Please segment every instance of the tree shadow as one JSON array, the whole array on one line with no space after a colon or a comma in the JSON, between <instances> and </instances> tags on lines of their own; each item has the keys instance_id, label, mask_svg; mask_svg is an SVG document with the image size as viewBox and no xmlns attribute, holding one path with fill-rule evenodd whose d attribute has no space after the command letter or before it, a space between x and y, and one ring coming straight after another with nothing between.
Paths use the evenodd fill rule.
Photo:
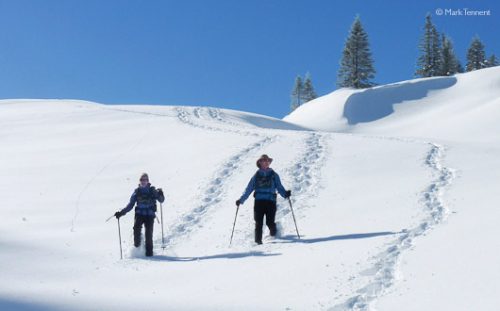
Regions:
<instances>
[{"instance_id":1,"label":"tree shadow","mask_svg":"<svg viewBox=\"0 0 500 311\"><path fill-rule=\"evenodd\" d=\"M270 257L282 255L279 253L267 253L260 251L249 251L251 252L231 253L219 254L211 255L196 257L180 257L176 256L156 255L149 258L147 257L142 258L145 259L156 261L184 262L188 262L208 260L221 259L238 259L250 257Z\"/></svg>"},{"instance_id":2,"label":"tree shadow","mask_svg":"<svg viewBox=\"0 0 500 311\"><path fill-rule=\"evenodd\" d=\"M457 80L455 77L441 77L439 78L418 80L414 82L396 84L372 88L353 94L348 98L345 104L343 115L348 121L348 125L354 125L360 123L374 121L388 116L394 112L394 105L403 103L409 101L421 99L427 96L430 91L435 90L448 88L456 84Z\"/></svg>"},{"instance_id":3,"label":"tree shadow","mask_svg":"<svg viewBox=\"0 0 500 311\"><path fill-rule=\"evenodd\" d=\"M387 231L387 232L360 233L356 234L338 235L317 238L305 239L304 238L298 239L298 237L294 235L288 235L280 237L274 243L300 243L311 244L325 242L343 240L363 239L391 235L399 234L401 232L391 232Z\"/></svg>"}]
</instances>

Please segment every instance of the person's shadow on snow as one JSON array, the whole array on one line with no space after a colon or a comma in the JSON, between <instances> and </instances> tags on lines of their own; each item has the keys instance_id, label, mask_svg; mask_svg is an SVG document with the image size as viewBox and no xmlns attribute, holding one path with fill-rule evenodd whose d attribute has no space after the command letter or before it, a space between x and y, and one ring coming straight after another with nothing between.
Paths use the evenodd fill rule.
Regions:
<instances>
[{"instance_id":1,"label":"person's shadow on snow","mask_svg":"<svg viewBox=\"0 0 500 311\"><path fill-rule=\"evenodd\" d=\"M311 238L310 239L304 238L298 239L298 237L294 235L290 235L282 236L276 239L273 243L302 243L309 244L325 242L332 241L345 240L362 239L371 238L390 235L396 235L402 232L392 232L386 231L388 232L359 233L355 234L340 235L336 235L327 237Z\"/></svg>"},{"instance_id":2,"label":"person's shadow on snow","mask_svg":"<svg viewBox=\"0 0 500 311\"><path fill-rule=\"evenodd\" d=\"M239 259L249 257L265 257L280 256L280 253L268 253L260 251L249 251L251 252L231 253L220 254L195 257L184 257L161 255L154 255L153 257L143 258L146 259L155 261L163 261L184 262L188 262L208 260L221 259Z\"/></svg>"}]
</instances>

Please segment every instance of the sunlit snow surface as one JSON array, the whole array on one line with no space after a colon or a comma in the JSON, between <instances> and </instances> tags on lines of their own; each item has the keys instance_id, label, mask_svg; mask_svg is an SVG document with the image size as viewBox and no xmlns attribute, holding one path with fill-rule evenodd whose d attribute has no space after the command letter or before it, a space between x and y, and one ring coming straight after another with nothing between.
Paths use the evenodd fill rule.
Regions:
<instances>
[{"instance_id":1,"label":"sunlit snow surface","mask_svg":"<svg viewBox=\"0 0 500 311\"><path fill-rule=\"evenodd\" d=\"M500 121L500 70L494 68L453 77L413 80L363 91L340 90L303 106L285 119L298 125L255 114L205 107L157 106L119 106L67 100L0 100L1 181L0 234L0 310L496 310L500 278L499 231ZM291 189L293 206L301 239L297 238L289 202L278 197L279 238L271 239L265 229L263 246L253 244L253 203L251 198L239 208L232 245L228 246L236 211L235 202L256 170L255 161L263 152L275 159L272 164L287 189ZM143 248L134 249L132 236L133 212L120 219L124 260L120 260L117 220L104 221L127 204L142 172L148 172L153 185L163 188L167 199L163 205L165 250L161 246L161 226L155 222L155 257L145 258ZM367 111L362 107L367 101L372 105Z\"/></svg>"}]
</instances>

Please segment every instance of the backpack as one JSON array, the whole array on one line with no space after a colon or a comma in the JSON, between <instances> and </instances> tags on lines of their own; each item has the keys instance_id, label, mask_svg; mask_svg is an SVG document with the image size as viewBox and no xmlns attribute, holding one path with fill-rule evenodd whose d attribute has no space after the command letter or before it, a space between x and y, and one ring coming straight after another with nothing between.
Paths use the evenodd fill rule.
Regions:
<instances>
[{"instance_id":1,"label":"backpack","mask_svg":"<svg viewBox=\"0 0 500 311\"><path fill-rule=\"evenodd\" d=\"M155 191L156 191L155 187L151 186L150 185L148 193L146 192L140 191L140 187L138 187L135 191L137 203L138 207L140 203L140 205L145 205L149 206L154 210L152 211L156 212L156 204Z\"/></svg>"},{"instance_id":2,"label":"backpack","mask_svg":"<svg viewBox=\"0 0 500 311\"><path fill-rule=\"evenodd\" d=\"M260 175L258 170L255 175L255 188L256 190L259 189L271 188L272 187L272 183L275 173L274 171L270 171L272 172L268 175Z\"/></svg>"}]
</instances>

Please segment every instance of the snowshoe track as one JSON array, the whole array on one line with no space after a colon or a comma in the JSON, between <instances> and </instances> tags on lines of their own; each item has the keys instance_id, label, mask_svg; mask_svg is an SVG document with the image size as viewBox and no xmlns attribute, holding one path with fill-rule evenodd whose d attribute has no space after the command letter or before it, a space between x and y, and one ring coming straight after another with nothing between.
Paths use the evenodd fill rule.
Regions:
<instances>
[{"instance_id":1,"label":"snowshoe track","mask_svg":"<svg viewBox=\"0 0 500 311\"><path fill-rule=\"evenodd\" d=\"M180 121L186 124L197 128L214 131L220 131L225 132L234 133L247 136L255 136L259 137L268 136L258 132L258 129L252 130L240 130L242 127L242 125L228 121L223 117L219 109L211 108L207 108L197 107L192 110L192 113L189 112L187 108L176 107L177 116ZM226 125L225 127L219 127L212 125L207 125L196 121L197 119L202 120L207 119L213 123L217 122ZM208 114L208 118L204 117Z\"/></svg>"},{"instance_id":2,"label":"snowshoe track","mask_svg":"<svg viewBox=\"0 0 500 311\"><path fill-rule=\"evenodd\" d=\"M325 142L325 134L315 133L308 134L305 140L305 149L301 155L294 162L293 166L287 169L286 173L291 180L291 187L292 195L291 199L296 215L300 218L304 216L304 210L310 207L308 203L310 199L316 196L320 188L321 174L321 170L324 166L327 155L327 148ZM288 202L285 202L286 206L281 206L277 216L281 219L286 216L291 212Z\"/></svg>"},{"instance_id":3,"label":"snowshoe track","mask_svg":"<svg viewBox=\"0 0 500 311\"><path fill-rule=\"evenodd\" d=\"M325 163L328 151L325 142L327 135L314 132L307 135L303 143L305 146L304 151L291 163L293 163L285 172L290 182L292 193L291 198L295 214L298 220L306 216L304 211L309 208L308 201L316 195L320 188L319 186L321 179L321 170ZM296 233L290 207L288 201L280 201L278 198L277 207L276 222L278 226L278 233L281 237L283 234L296 236ZM236 229L233 240L235 245L244 244L249 244L244 241L253 241L253 230L244 229ZM283 246L278 243L273 245L273 249ZM265 233L267 229L264 224L264 240L266 240ZM243 230L247 232L245 235L238 234ZM284 182L286 188L288 182ZM298 225L300 234L300 222Z\"/></svg>"},{"instance_id":4,"label":"snowshoe track","mask_svg":"<svg viewBox=\"0 0 500 311\"><path fill-rule=\"evenodd\" d=\"M264 135L259 133L230 128L220 128L199 123L194 120L203 118L204 112L207 111L210 116L210 121L217 120L223 122L223 118L217 109L207 109L198 107L193 109L193 114L181 108L176 108L179 120L191 126L208 130L230 132L246 136L253 136L260 137L260 140L246 147L222 162L223 164L216 169L214 176L202 192L203 193L198 206L182 216L176 225L174 225L169 234L165 237L165 242L168 248L174 246L180 238L188 235L198 227L204 217L205 219L208 212L221 202L229 179L240 166L244 159L276 140L279 136L274 136ZM235 127L235 124L229 123L230 127ZM159 244L159 240L157 240L155 244Z\"/></svg>"},{"instance_id":5,"label":"snowshoe track","mask_svg":"<svg viewBox=\"0 0 500 311\"><path fill-rule=\"evenodd\" d=\"M350 298L345 302L329 309L330 311L353 310L374 310L373 306L378 298L387 293L388 289L396 282L399 260L403 252L413 246L413 240L425 234L430 230L443 222L449 213L449 211L442 197L445 190L452 182L455 175L454 170L445 166L443 162L445 154L445 148L440 145L432 143L428 143L431 147L425 159L425 163L432 171L435 178L427 188L422 193L422 201L428 216L423 219L415 227L403 231L396 240L389 244L385 251L374 257L376 262L373 267L369 269L370 273L373 277L366 286L358 290L356 295Z\"/></svg>"},{"instance_id":6,"label":"snowshoe track","mask_svg":"<svg viewBox=\"0 0 500 311\"><path fill-rule=\"evenodd\" d=\"M184 237L193 231L210 210L211 210L221 201L225 191L224 189L236 170L240 168L242 160L265 146L273 142L275 140L271 137L267 137L243 149L238 153L233 155L214 171L217 172L202 192L203 193L200 199L201 202L189 212L183 215L178 222L170 231L171 233L166 236L165 239L166 244L170 247L175 244L180 237Z\"/></svg>"}]
</instances>

